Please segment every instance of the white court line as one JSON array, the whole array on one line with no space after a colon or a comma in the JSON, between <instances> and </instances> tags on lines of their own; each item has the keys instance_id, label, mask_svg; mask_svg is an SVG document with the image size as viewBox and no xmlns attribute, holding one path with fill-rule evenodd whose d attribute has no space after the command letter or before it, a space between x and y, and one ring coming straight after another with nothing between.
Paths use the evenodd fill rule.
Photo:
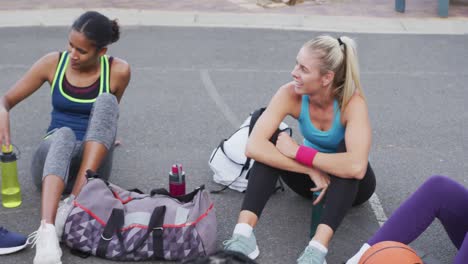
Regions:
<instances>
[{"instance_id":1,"label":"white court line","mask_svg":"<svg viewBox=\"0 0 468 264\"><path fill-rule=\"evenodd\" d=\"M217 90L211 79L207 70L201 70L200 72L200 76L206 90L210 96L224 115L234 128L236 128L239 126L240 122L238 119L223 99Z\"/></svg>"},{"instance_id":2,"label":"white court line","mask_svg":"<svg viewBox=\"0 0 468 264\"><path fill-rule=\"evenodd\" d=\"M378 222L379 226L382 226L387 220L388 219L380 202L380 200L377 194L375 193L374 193L369 200L369 202L374 213Z\"/></svg>"}]
</instances>

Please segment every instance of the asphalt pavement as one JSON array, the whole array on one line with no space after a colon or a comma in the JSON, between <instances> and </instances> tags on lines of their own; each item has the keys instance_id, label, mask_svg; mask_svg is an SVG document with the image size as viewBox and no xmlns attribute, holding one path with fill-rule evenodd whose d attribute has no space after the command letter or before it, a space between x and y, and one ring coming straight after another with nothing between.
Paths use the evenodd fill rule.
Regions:
<instances>
[{"instance_id":1,"label":"asphalt pavement","mask_svg":"<svg viewBox=\"0 0 468 264\"><path fill-rule=\"evenodd\" d=\"M130 188L137 187L145 191L160 187L167 187L167 174L173 162L181 162L187 172L188 190L204 184L210 189L220 188L212 180L212 174L207 163L210 153L222 138L229 136L251 111L266 104L279 86L289 81L296 54L302 43L324 32L276 29L149 26L136 26L123 27L122 40L110 47L109 53L127 60L132 67L132 79L122 101L118 136L123 142L115 151L112 181L121 186ZM436 174L448 175L468 187L466 156L468 146L466 109L468 74L467 35L332 33L336 36L345 34L356 39L360 58L362 82L368 101L373 134L373 141L370 159L377 177L377 194L385 215L390 215L428 176ZM27 234L36 230L39 226L40 196L31 182L29 170L32 155L48 125L51 111L49 85L45 85L38 91L11 111L11 132L13 142L20 147L23 154L18 163L23 196L23 205L15 209L0 208L0 225ZM288 189L271 198L256 230L260 251L259 263L293 263L307 243L312 203L299 197ZM9 27L1 28L0 93L4 93L42 55L51 51L64 50L67 43L67 27ZM354 253L379 227L374 207L367 203L351 210L333 239L327 259L328 263L341 263ZM231 235L244 194L226 190L223 194L213 195L218 219L219 245ZM430 254L444 263L450 263L456 251L440 224L436 222L417 240L411 245ZM31 263L35 249L29 249L15 254L1 257L0 263ZM71 255L64 246L63 263L111 263L97 258L82 259ZM294 128L295 138L300 139L295 121L287 118L286 122Z\"/></svg>"}]
</instances>

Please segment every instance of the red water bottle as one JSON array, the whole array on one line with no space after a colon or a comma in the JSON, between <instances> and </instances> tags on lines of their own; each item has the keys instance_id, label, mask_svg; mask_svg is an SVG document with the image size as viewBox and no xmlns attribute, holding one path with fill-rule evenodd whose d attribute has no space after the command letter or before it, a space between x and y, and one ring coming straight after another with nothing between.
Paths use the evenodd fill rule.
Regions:
<instances>
[{"instance_id":1,"label":"red water bottle","mask_svg":"<svg viewBox=\"0 0 468 264\"><path fill-rule=\"evenodd\" d=\"M176 196L185 195L186 191L185 173L182 168L182 164L173 164L170 172L169 173L169 191L172 196Z\"/></svg>"}]
</instances>

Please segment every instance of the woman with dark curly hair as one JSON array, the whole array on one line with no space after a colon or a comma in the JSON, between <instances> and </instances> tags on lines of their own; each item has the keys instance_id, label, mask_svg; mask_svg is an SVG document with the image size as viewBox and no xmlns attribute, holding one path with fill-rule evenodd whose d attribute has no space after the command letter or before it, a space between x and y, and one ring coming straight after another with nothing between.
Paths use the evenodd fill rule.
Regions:
<instances>
[{"instance_id":1,"label":"woman with dark curly hair","mask_svg":"<svg viewBox=\"0 0 468 264\"><path fill-rule=\"evenodd\" d=\"M124 60L106 55L109 45L117 41L120 35L120 30L116 20L111 20L97 12L90 11L81 15L73 24L68 36L68 47L66 51L49 53L38 60L21 79L0 98L0 143L10 148L10 118L9 111L16 105L38 90L47 81L51 86L52 108L50 125L33 158L31 172L34 183L42 191L41 208L41 225L30 237L37 249L33 264L60 264L62 253L57 235L62 233L66 216L71 206L68 202L57 211L62 193L71 193L70 201L79 193L85 181L86 169L97 170L105 177L109 177L112 161L112 151L117 129L118 111L118 103L122 97L130 80L130 66Z\"/></svg>"}]
</instances>

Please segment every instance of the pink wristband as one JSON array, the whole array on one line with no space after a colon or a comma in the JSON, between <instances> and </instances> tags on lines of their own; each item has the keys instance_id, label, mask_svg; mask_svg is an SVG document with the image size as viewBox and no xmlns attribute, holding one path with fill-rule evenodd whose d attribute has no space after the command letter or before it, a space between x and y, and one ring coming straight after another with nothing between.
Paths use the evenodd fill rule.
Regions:
<instances>
[{"instance_id":1,"label":"pink wristband","mask_svg":"<svg viewBox=\"0 0 468 264\"><path fill-rule=\"evenodd\" d=\"M312 167L314 158L318 152L316 149L302 145L301 145L298 150L296 154L295 160L300 163L307 166Z\"/></svg>"}]
</instances>

